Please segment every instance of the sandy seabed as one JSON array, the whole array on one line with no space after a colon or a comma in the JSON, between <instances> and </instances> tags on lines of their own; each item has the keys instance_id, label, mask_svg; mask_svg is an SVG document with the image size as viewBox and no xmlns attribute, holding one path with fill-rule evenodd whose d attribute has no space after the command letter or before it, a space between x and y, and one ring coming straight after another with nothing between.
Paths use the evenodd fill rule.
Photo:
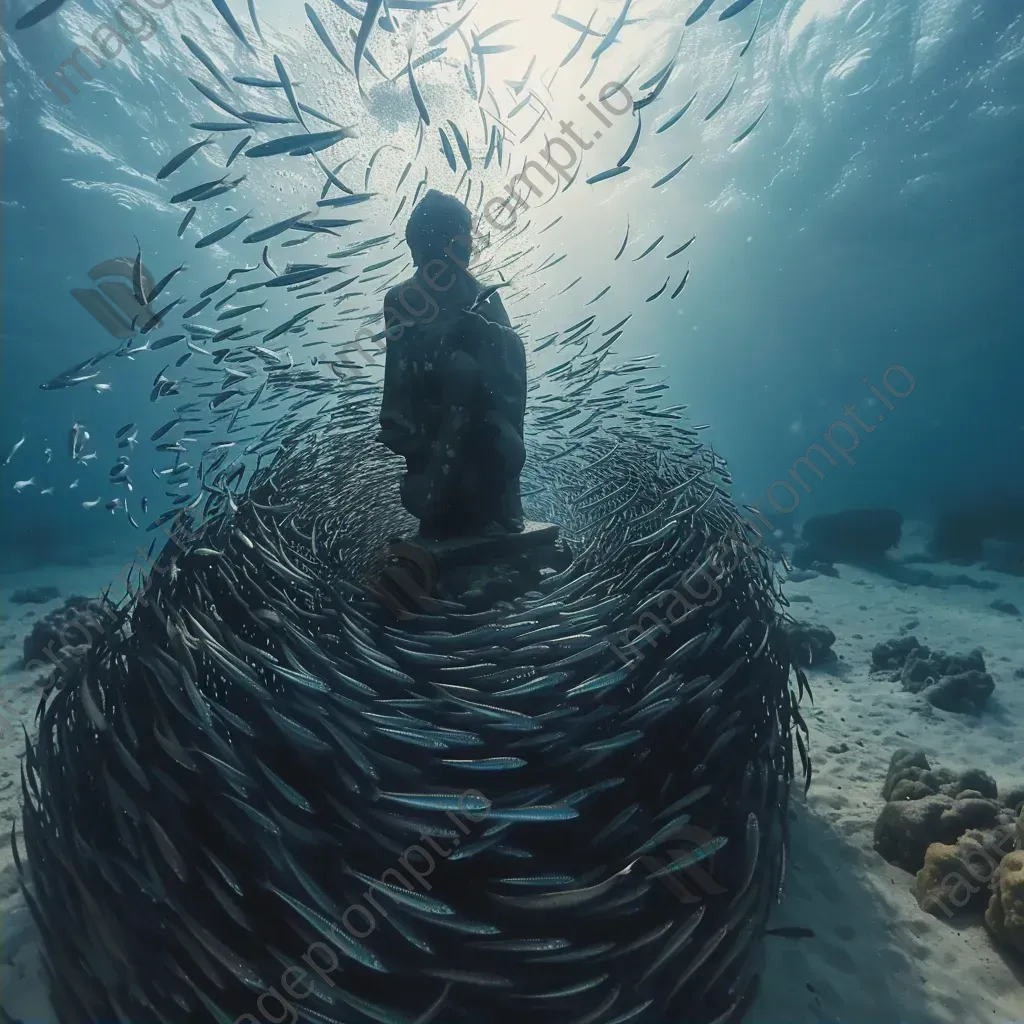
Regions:
<instances>
[{"instance_id":1,"label":"sandy seabed","mask_svg":"<svg viewBox=\"0 0 1024 1024\"><path fill-rule=\"evenodd\" d=\"M814 938L765 937L766 967L757 1001L745 1020L751 1024L1004 1024L1024 1021L1024 966L996 946L982 924L956 925L921 911L913 895L911 875L886 863L872 848L872 826L883 805L881 790L891 753L898 747L924 747L934 767L981 768L994 776L1001 790L1024 783L1024 679L1014 678L1014 669L1024 668L1024 620L992 609L994 596L1024 608L1024 579L970 568L970 576L999 583L996 591L910 587L856 568L840 566L840 579L823 576L786 586L794 617L833 629L839 661L809 672L815 704L804 709L810 731L814 778L806 798L795 792L786 892L771 925L811 928ZM890 680L888 673L871 673L871 650L877 642L894 638L911 619L918 622L910 631L925 645L959 655L980 646L998 688L979 717L941 712ZM72 594L94 595L122 572L119 563L88 568L50 568L0 578L0 663L5 691L34 688L34 677L18 668L23 640L35 620ZM9 841L4 839L0 861L0 1004L12 1018L30 1024L53 1021L39 970L38 940L18 887ZM6 834L20 815L21 733L5 722L0 733L0 825ZM58 585L62 598L46 605L11 605L10 596L18 587ZM962 573L955 567L930 566L935 572Z\"/></svg>"}]
</instances>

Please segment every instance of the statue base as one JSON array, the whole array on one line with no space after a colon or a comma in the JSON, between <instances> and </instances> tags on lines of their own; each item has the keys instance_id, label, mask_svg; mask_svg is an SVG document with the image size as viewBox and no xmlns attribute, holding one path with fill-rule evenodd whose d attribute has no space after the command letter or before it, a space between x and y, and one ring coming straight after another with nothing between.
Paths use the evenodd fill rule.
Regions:
<instances>
[{"instance_id":1,"label":"statue base","mask_svg":"<svg viewBox=\"0 0 1024 1024\"><path fill-rule=\"evenodd\" d=\"M558 525L527 521L521 533L515 533L433 540L416 535L395 540L388 547L383 568L374 582L373 589L401 618L442 610L444 601L458 600L463 605L489 607L500 601L512 601L536 588L546 576L562 570L571 562L572 554L562 539Z\"/></svg>"}]
</instances>

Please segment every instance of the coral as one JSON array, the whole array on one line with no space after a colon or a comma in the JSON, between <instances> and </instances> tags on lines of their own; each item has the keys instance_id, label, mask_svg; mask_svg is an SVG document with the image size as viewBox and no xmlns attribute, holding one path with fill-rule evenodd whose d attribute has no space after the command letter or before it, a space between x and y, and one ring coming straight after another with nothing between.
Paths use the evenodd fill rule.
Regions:
<instances>
[{"instance_id":1,"label":"coral","mask_svg":"<svg viewBox=\"0 0 1024 1024\"><path fill-rule=\"evenodd\" d=\"M1015 786L1003 793L1001 800L1004 806L1012 810L1016 813L1024 809L1024 785L1019 786Z\"/></svg>"},{"instance_id":2,"label":"coral","mask_svg":"<svg viewBox=\"0 0 1024 1024\"><path fill-rule=\"evenodd\" d=\"M104 612L113 609L113 604L103 599L91 599L76 595L70 597L61 605L36 622L23 644L23 663L26 668L42 667L51 668L59 661L61 652L67 649L86 645L105 628Z\"/></svg>"},{"instance_id":3,"label":"coral","mask_svg":"<svg viewBox=\"0 0 1024 1024\"><path fill-rule=\"evenodd\" d=\"M975 671L984 673L986 668L982 652L976 648L965 656L951 656L941 652L932 652L925 648L910 652L903 665L900 677L903 688L913 693L920 692L929 684L929 680Z\"/></svg>"},{"instance_id":4,"label":"coral","mask_svg":"<svg viewBox=\"0 0 1024 1024\"><path fill-rule=\"evenodd\" d=\"M1006 852L997 833L972 830L963 835L953 844L932 843L927 849L923 867L917 872L913 892L922 909L937 916L944 915L948 918L960 914L977 914L984 911L989 900L989 883Z\"/></svg>"},{"instance_id":5,"label":"coral","mask_svg":"<svg viewBox=\"0 0 1024 1024\"><path fill-rule=\"evenodd\" d=\"M998 939L1014 948L1018 954L1024 955L1024 851L1016 851L1005 856L995 874L992 896L985 914L984 920L989 929Z\"/></svg>"},{"instance_id":6,"label":"coral","mask_svg":"<svg viewBox=\"0 0 1024 1024\"><path fill-rule=\"evenodd\" d=\"M968 829L988 829L1000 824L1000 808L994 801L983 799L955 799L943 794L935 794L913 799L888 802L882 809L874 827L874 848L885 860L910 872L916 872L922 867L927 849L933 843L954 844Z\"/></svg>"},{"instance_id":7,"label":"coral","mask_svg":"<svg viewBox=\"0 0 1024 1024\"><path fill-rule=\"evenodd\" d=\"M898 748L891 757L886 779L881 793L886 800L893 799L892 793L895 786L900 782L906 779L918 780L921 771L929 771L931 767L925 751L920 748Z\"/></svg>"},{"instance_id":8,"label":"coral","mask_svg":"<svg viewBox=\"0 0 1024 1024\"><path fill-rule=\"evenodd\" d=\"M958 774L947 768L932 769L924 749L898 748L891 757L882 793L885 800L916 799L922 796L940 794L964 799L966 793L974 793L985 799L998 800L998 786L992 776L980 769L968 768ZM1007 802L1004 797L1004 805L1010 807L1016 806Z\"/></svg>"},{"instance_id":9,"label":"coral","mask_svg":"<svg viewBox=\"0 0 1024 1024\"><path fill-rule=\"evenodd\" d=\"M955 675L943 677L927 686L921 695L932 705L947 712L965 714L979 714L995 688L994 679L987 673L973 670Z\"/></svg>"},{"instance_id":10,"label":"coral","mask_svg":"<svg viewBox=\"0 0 1024 1024\"><path fill-rule=\"evenodd\" d=\"M917 779L906 778L897 783L893 788L891 794L891 799L895 802L920 799L927 796L935 795L936 789Z\"/></svg>"},{"instance_id":11,"label":"coral","mask_svg":"<svg viewBox=\"0 0 1024 1024\"><path fill-rule=\"evenodd\" d=\"M832 648L836 640L835 634L826 627L806 622L795 621L784 624L784 629L789 640L794 662L804 666L818 665L827 662L836 660L836 655Z\"/></svg>"},{"instance_id":12,"label":"coral","mask_svg":"<svg viewBox=\"0 0 1024 1024\"><path fill-rule=\"evenodd\" d=\"M994 829L1004 839L1012 833L1012 811L998 802L998 786L988 773L976 768L969 768L957 773L947 768L933 769L924 749L898 748L891 757L882 793L887 802L875 824L874 848L888 861L913 872L921 869L928 846L934 843L952 845L970 829Z\"/></svg>"},{"instance_id":13,"label":"coral","mask_svg":"<svg viewBox=\"0 0 1024 1024\"><path fill-rule=\"evenodd\" d=\"M962 789L956 795L962 797L964 791L976 791L979 795L993 800L998 798L998 790L996 780L982 769L972 768L961 772L957 777L957 783Z\"/></svg>"},{"instance_id":14,"label":"coral","mask_svg":"<svg viewBox=\"0 0 1024 1024\"><path fill-rule=\"evenodd\" d=\"M1017 952L1024 953L1024 785L1007 789L999 803L997 782L985 771L973 767L956 774L948 769L932 769L924 749L898 748L891 757L882 793L887 799L874 827L874 849L888 862L915 874L913 892L921 909L944 920L975 916L984 911L984 921L993 935Z\"/></svg>"},{"instance_id":15,"label":"coral","mask_svg":"<svg viewBox=\"0 0 1024 1024\"><path fill-rule=\"evenodd\" d=\"M874 825L873 848L888 862L915 873L923 865L925 853L930 844L937 841L942 830L940 824L943 815L953 807L953 799L944 796L932 795L913 800L886 803ZM948 843L958 837L943 835L942 840Z\"/></svg>"},{"instance_id":16,"label":"coral","mask_svg":"<svg viewBox=\"0 0 1024 1024\"><path fill-rule=\"evenodd\" d=\"M940 652L930 652L927 648L911 649L904 663L899 677L904 689L912 693L919 693L930 703L941 710L957 713L978 714L996 687L991 675L986 671L982 651L975 649L965 656L953 656Z\"/></svg>"},{"instance_id":17,"label":"coral","mask_svg":"<svg viewBox=\"0 0 1024 1024\"><path fill-rule=\"evenodd\" d=\"M902 668L909 655L916 650L928 653L928 649L922 646L915 636L905 636L876 644L872 652L872 667L876 670L898 670Z\"/></svg>"}]
</instances>

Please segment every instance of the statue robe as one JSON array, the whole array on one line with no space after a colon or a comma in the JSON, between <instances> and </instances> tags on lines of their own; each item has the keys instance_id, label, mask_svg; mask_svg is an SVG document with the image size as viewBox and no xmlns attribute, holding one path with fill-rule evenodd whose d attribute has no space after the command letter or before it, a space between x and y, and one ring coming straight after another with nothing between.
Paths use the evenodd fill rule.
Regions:
<instances>
[{"instance_id":1,"label":"statue robe","mask_svg":"<svg viewBox=\"0 0 1024 1024\"><path fill-rule=\"evenodd\" d=\"M403 505L421 521L421 531L436 537L479 533L492 523L513 531L523 526L518 480L525 457L523 434L527 384L525 350L496 292L472 314L465 314L481 287L466 274L460 296L430 289L418 276L390 291L385 302L385 324L388 334L379 440L406 460L407 473L402 486ZM403 288L414 288L442 299L433 314L416 317L405 312L400 301ZM469 376L462 380L458 367L469 368Z\"/></svg>"}]
</instances>

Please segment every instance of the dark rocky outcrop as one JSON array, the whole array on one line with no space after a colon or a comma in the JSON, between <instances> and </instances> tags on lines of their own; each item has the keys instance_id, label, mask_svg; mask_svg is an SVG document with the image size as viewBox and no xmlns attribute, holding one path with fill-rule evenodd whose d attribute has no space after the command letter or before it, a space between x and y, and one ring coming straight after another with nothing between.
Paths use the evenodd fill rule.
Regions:
<instances>
[{"instance_id":1,"label":"dark rocky outcrop","mask_svg":"<svg viewBox=\"0 0 1024 1024\"><path fill-rule=\"evenodd\" d=\"M969 506L954 507L943 513L936 522L930 543L930 550L937 558L956 563L972 563L988 557L991 567L998 568L1000 561L1006 567L999 570L1019 573L1024 570L1024 495L1001 493L979 498L973 497ZM986 543L993 540L1005 542L1007 547L1002 557L992 554L990 545Z\"/></svg>"},{"instance_id":2,"label":"dark rocky outcrop","mask_svg":"<svg viewBox=\"0 0 1024 1024\"><path fill-rule=\"evenodd\" d=\"M912 651L923 648L916 637L911 635L881 642L875 645L872 652L872 665L875 670L900 670Z\"/></svg>"},{"instance_id":3,"label":"dark rocky outcrop","mask_svg":"<svg viewBox=\"0 0 1024 1024\"><path fill-rule=\"evenodd\" d=\"M939 794L954 797L961 796L967 791L975 791L985 798L994 800L998 798L997 784L989 774L979 769L966 769L958 774L947 768L932 769L925 751L920 748L899 748L892 755L882 793L886 800L914 799L925 796ZM908 784L918 787L916 795L911 795L910 790L904 787Z\"/></svg>"},{"instance_id":4,"label":"dark rocky outcrop","mask_svg":"<svg viewBox=\"0 0 1024 1024\"><path fill-rule=\"evenodd\" d=\"M60 592L56 586L37 586L15 590L12 594L10 599L13 604L44 604L59 598Z\"/></svg>"},{"instance_id":5,"label":"dark rocky outcrop","mask_svg":"<svg viewBox=\"0 0 1024 1024\"><path fill-rule=\"evenodd\" d=\"M929 546L931 553L938 559L960 564L967 564L979 560L982 556L986 528L981 518L975 512L947 512L940 516L935 525Z\"/></svg>"},{"instance_id":6,"label":"dark rocky outcrop","mask_svg":"<svg viewBox=\"0 0 1024 1024\"><path fill-rule=\"evenodd\" d=\"M1024 541L1008 541L991 539L985 541L983 545L983 568L988 570L1016 576L1024 576Z\"/></svg>"},{"instance_id":7,"label":"dark rocky outcrop","mask_svg":"<svg viewBox=\"0 0 1024 1024\"><path fill-rule=\"evenodd\" d=\"M1006 791L1002 796L1001 801L1004 806L1019 814L1024 812L1024 785L1016 786Z\"/></svg>"},{"instance_id":8,"label":"dark rocky outcrop","mask_svg":"<svg viewBox=\"0 0 1024 1024\"><path fill-rule=\"evenodd\" d=\"M59 608L55 609L36 622L23 644L23 665L27 668L51 669L61 661L61 653L68 649L86 645L105 628L104 611L112 611L114 606L107 600L77 596L68 598Z\"/></svg>"},{"instance_id":9,"label":"dark rocky outcrop","mask_svg":"<svg viewBox=\"0 0 1024 1024\"><path fill-rule=\"evenodd\" d=\"M995 599L990 603L990 607L997 611L1013 616L1019 617L1021 613L1018 607L1011 602L1001 599Z\"/></svg>"},{"instance_id":10,"label":"dark rocky outcrop","mask_svg":"<svg viewBox=\"0 0 1024 1024\"><path fill-rule=\"evenodd\" d=\"M915 694L920 693L928 702L942 710L958 713L978 714L995 688L994 678L987 672L982 652L977 648L965 656L954 656L924 648L914 636L906 636L877 644L872 653L873 669L878 670L895 670L893 679L901 682L903 689Z\"/></svg>"},{"instance_id":11,"label":"dark rocky outcrop","mask_svg":"<svg viewBox=\"0 0 1024 1024\"><path fill-rule=\"evenodd\" d=\"M791 556L791 563L799 569L810 569L830 575L839 575L833 563L840 562L862 567L909 586L922 586L937 589L946 589L952 586L965 586L982 590L996 589L999 585L989 580L978 580L965 574L953 576L936 573L913 566L913 562L936 561L935 555L919 555L899 559L888 552L900 544L903 517L893 509L853 509L838 513L813 517L803 525L801 537Z\"/></svg>"},{"instance_id":12,"label":"dark rocky outcrop","mask_svg":"<svg viewBox=\"0 0 1024 1024\"><path fill-rule=\"evenodd\" d=\"M903 687L913 693L923 689L929 679L971 671L986 671L982 651L975 649L965 656L952 656L938 651L932 652L925 646L909 652L901 670L900 677Z\"/></svg>"},{"instance_id":13,"label":"dark rocky outcrop","mask_svg":"<svg viewBox=\"0 0 1024 1024\"><path fill-rule=\"evenodd\" d=\"M931 771L931 768L926 753L923 749L898 748L891 757L886 779L883 785L882 792L883 797L887 800L893 799L892 792L896 785L905 780L919 780L921 772ZM923 795L938 792L938 783L934 786L927 789Z\"/></svg>"},{"instance_id":14,"label":"dark rocky outcrop","mask_svg":"<svg viewBox=\"0 0 1024 1024\"><path fill-rule=\"evenodd\" d=\"M996 781L992 776L980 769L975 768L962 771L957 778L957 784L964 789L956 795L963 797L966 791L977 792L979 796L991 799L998 799L998 791Z\"/></svg>"},{"instance_id":15,"label":"dark rocky outcrop","mask_svg":"<svg viewBox=\"0 0 1024 1024\"><path fill-rule=\"evenodd\" d=\"M973 671L943 677L927 685L921 694L930 704L944 711L963 714L979 714L995 688L994 680L988 673Z\"/></svg>"},{"instance_id":16,"label":"dark rocky outcrop","mask_svg":"<svg viewBox=\"0 0 1024 1024\"><path fill-rule=\"evenodd\" d=\"M913 693L919 693L934 706L942 710L958 713L978 713L994 690L995 682L986 670L982 652L976 649L965 656L953 656L940 652L930 652L926 647L910 652L900 673L900 680L904 689Z\"/></svg>"},{"instance_id":17,"label":"dark rocky outcrop","mask_svg":"<svg viewBox=\"0 0 1024 1024\"><path fill-rule=\"evenodd\" d=\"M560 538L557 525L527 521L521 533L459 538L442 541L426 539L417 535L393 541L386 552L385 561L366 581L376 595L403 619L436 606L434 598L449 599L462 595L488 603L513 600L540 584L546 571L553 572L563 570L571 560L571 552Z\"/></svg>"},{"instance_id":18,"label":"dark rocky outcrop","mask_svg":"<svg viewBox=\"0 0 1024 1024\"><path fill-rule=\"evenodd\" d=\"M838 659L832 648L836 640L835 634L827 627L806 622L793 621L784 624L784 629L788 637L793 658L796 664L804 666L815 666Z\"/></svg>"},{"instance_id":19,"label":"dark rocky outcrop","mask_svg":"<svg viewBox=\"0 0 1024 1024\"><path fill-rule=\"evenodd\" d=\"M817 578L820 574L817 570L811 569L795 569L788 573L788 582L797 583L806 581Z\"/></svg>"},{"instance_id":20,"label":"dark rocky outcrop","mask_svg":"<svg viewBox=\"0 0 1024 1024\"><path fill-rule=\"evenodd\" d=\"M862 565L872 565L884 561L888 551L900 544L903 518L901 514L892 509L852 509L837 513L812 517L803 524L800 544L794 553L793 563L801 568L811 568L814 562L832 563L839 562Z\"/></svg>"}]
</instances>

